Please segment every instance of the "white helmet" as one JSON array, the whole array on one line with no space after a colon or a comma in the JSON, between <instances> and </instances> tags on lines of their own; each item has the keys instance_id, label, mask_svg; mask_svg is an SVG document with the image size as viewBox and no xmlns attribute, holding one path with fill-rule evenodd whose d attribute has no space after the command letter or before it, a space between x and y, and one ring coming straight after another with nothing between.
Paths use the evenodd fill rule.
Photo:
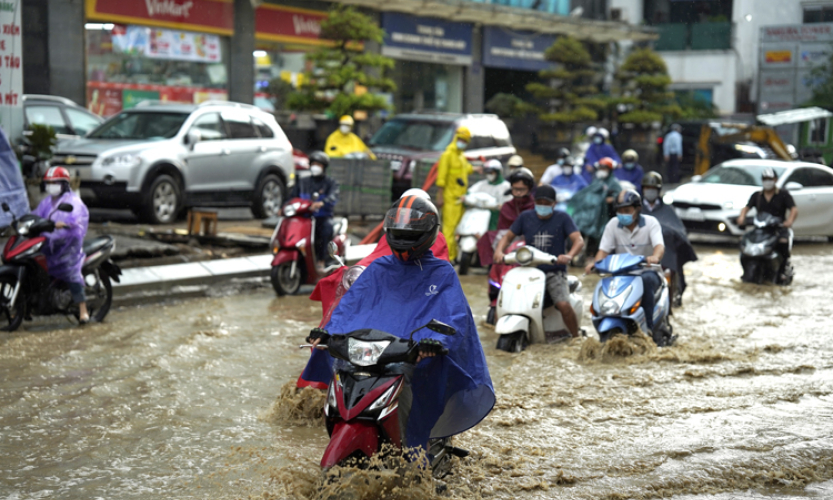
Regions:
<instances>
[{"instance_id":1,"label":"white helmet","mask_svg":"<svg viewBox=\"0 0 833 500\"><path fill-rule=\"evenodd\" d=\"M591 137L597 133L598 129L594 126L590 126L586 129L585 134L587 137Z\"/></svg>"},{"instance_id":2,"label":"white helmet","mask_svg":"<svg viewBox=\"0 0 833 500\"><path fill-rule=\"evenodd\" d=\"M599 129L598 127L597 133L601 135L606 139L610 138L609 137L609 132L606 128L600 127Z\"/></svg>"},{"instance_id":3,"label":"white helmet","mask_svg":"<svg viewBox=\"0 0 833 500\"><path fill-rule=\"evenodd\" d=\"M403 193L400 198L404 198L408 196L416 196L430 202L431 200L430 195L425 191L421 189L417 188L410 188Z\"/></svg>"},{"instance_id":4,"label":"white helmet","mask_svg":"<svg viewBox=\"0 0 833 500\"><path fill-rule=\"evenodd\" d=\"M508 167L512 168L516 168L524 166L523 165L523 159L519 154L518 156L517 154L510 157L507 163Z\"/></svg>"},{"instance_id":5,"label":"white helmet","mask_svg":"<svg viewBox=\"0 0 833 500\"><path fill-rule=\"evenodd\" d=\"M500 161L496 159L491 159L487 161L486 161L483 166L484 170L495 170L502 171L503 167Z\"/></svg>"}]
</instances>

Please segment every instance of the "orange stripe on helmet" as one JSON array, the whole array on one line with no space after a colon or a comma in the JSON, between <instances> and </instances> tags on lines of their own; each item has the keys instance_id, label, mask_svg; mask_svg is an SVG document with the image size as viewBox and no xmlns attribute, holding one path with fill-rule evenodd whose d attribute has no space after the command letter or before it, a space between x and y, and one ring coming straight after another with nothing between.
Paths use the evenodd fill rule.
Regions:
<instances>
[{"instance_id":1,"label":"orange stripe on helmet","mask_svg":"<svg viewBox=\"0 0 833 500\"><path fill-rule=\"evenodd\" d=\"M412 208L414 201L418 198L412 195L401 199L396 213L395 222L400 223L405 223L402 219L403 216L402 211L403 208L408 209ZM407 205L408 206L402 206Z\"/></svg>"}]
</instances>

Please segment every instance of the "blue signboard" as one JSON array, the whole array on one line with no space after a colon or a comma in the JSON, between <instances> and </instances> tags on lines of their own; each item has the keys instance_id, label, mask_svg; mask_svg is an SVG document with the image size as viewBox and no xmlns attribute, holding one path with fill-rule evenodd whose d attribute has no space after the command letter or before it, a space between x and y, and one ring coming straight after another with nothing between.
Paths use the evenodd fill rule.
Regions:
<instances>
[{"instance_id":1,"label":"blue signboard","mask_svg":"<svg viewBox=\"0 0 833 500\"><path fill-rule=\"evenodd\" d=\"M460 23L432 18L425 18L398 13L384 12L382 16L382 27L386 33L384 45L381 50L384 55L402 59L450 64L467 65L472 64L472 25L468 23Z\"/></svg>"},{"instance_id":2,"label":"blue signboard","mask_svg":"<svg viewBox=\"0 0 833 500\"><path fill-rule=\"evenodd\" d=\"M483 66L517 70L538 71L550 68L554 65L544 59L544 52L556 41L556 36L531 32L517 31L511 31L500 27L486 26L483 32Z\"/></svg>"}]
</instances>

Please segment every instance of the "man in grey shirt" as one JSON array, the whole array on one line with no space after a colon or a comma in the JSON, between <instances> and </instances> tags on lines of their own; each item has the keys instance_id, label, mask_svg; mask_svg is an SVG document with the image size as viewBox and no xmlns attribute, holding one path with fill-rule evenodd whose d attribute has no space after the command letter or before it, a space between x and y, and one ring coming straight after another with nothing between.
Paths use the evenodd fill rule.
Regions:
<instances>
[{"instance_id":1,"label":"man in grey shirt","mask_svg":"<svg viewBox=\"0 0 833 500\"><path fill-rule=\"evenodd\" d=\"M681 133L682 127L678 124L673 124L669 133L665 137L663 141L663 154L667 169L667 173L666 177L669 183L675 183L679 182L679 161L682 157L683 151L682 137Z\"/></svg>"}]
</instances>

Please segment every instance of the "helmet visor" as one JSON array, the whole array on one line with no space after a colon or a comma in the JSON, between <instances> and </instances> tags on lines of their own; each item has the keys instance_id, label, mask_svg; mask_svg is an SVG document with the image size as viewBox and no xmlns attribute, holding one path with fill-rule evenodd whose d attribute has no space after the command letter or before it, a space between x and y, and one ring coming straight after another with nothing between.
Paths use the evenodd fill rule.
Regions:
<instances>
[{"instance_id":1,"label":"helmet visor","mask_svg":"<svg viewBox=\"0 0 833 500\"><path fill-rule=\"evenodd\" d=\"M437 221L437 217L435 213L431 212L425 212L414 208L394 207L389 209L385 217L384 228L388 231L395 235L413 232L419 233L423 233L432 229Z\"/></svg>"}]
</instances>

